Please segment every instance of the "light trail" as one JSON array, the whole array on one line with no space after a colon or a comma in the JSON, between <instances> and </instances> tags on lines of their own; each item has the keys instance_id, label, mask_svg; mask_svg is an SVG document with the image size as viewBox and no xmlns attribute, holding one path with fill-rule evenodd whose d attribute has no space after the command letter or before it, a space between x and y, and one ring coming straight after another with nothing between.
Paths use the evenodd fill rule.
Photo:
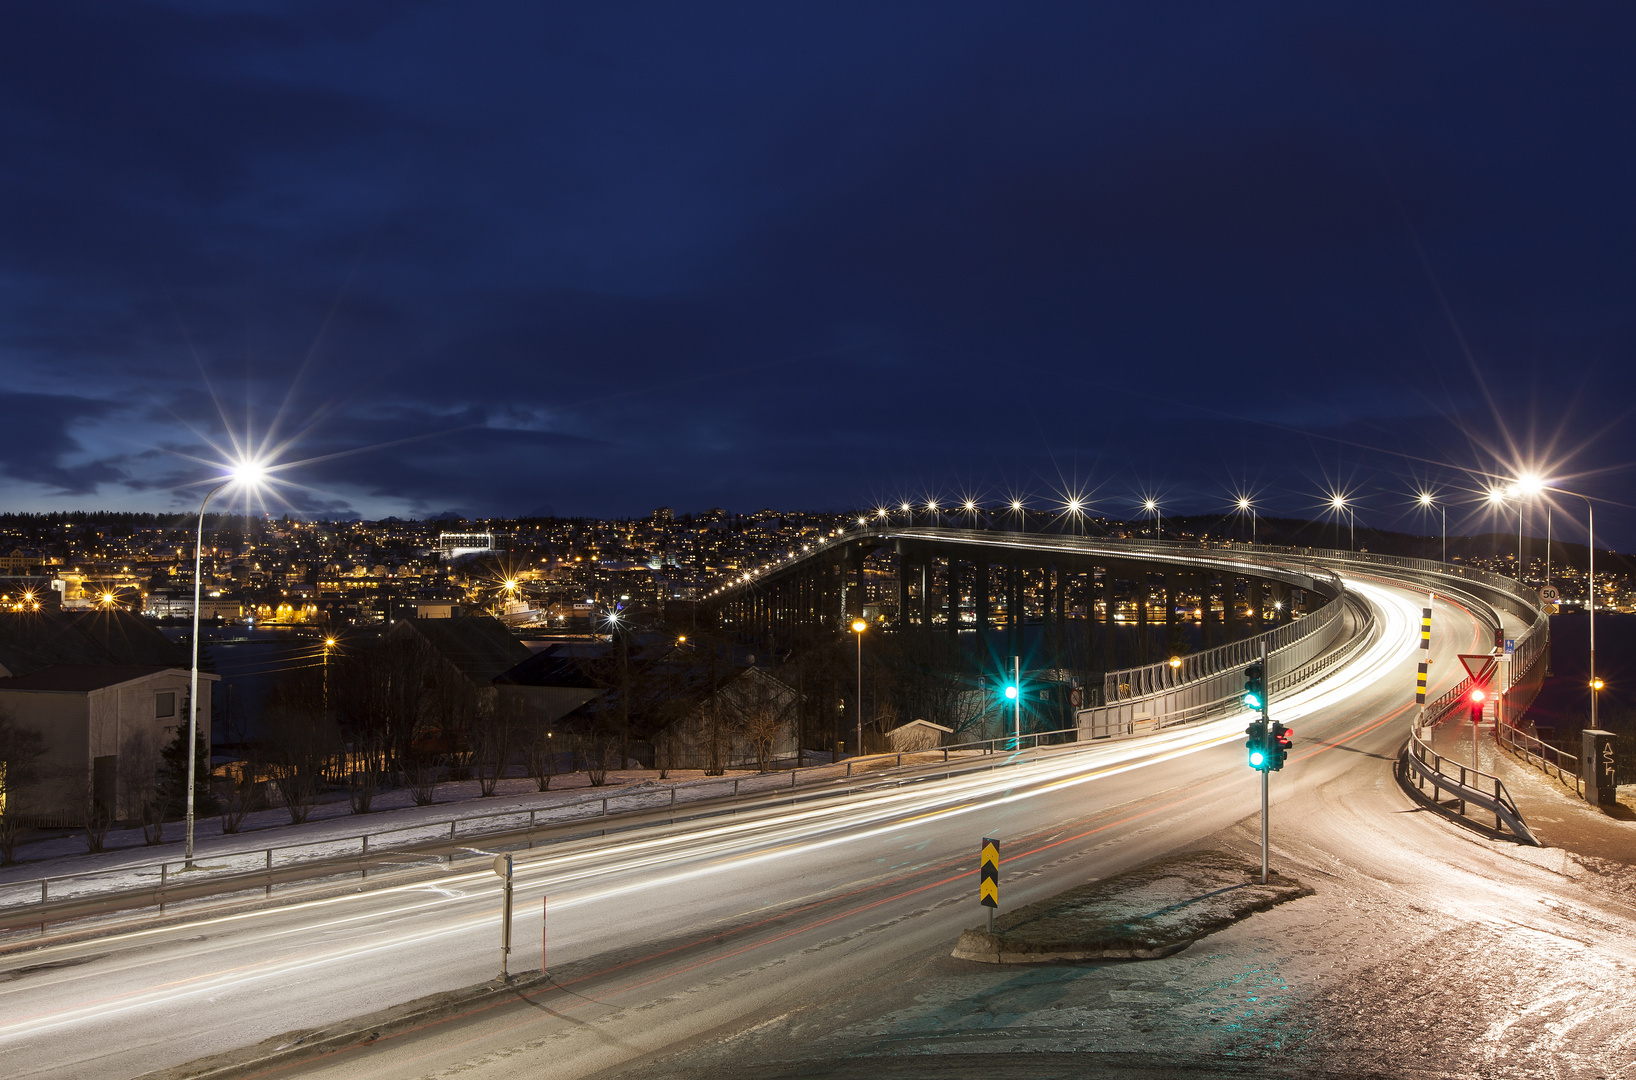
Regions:
<instances>
[{"instance_id":1,"label":"light trail","mask_svg":"<svg viewBox=\"0 0 1636 1080\"><path fill-rule=\"evenodd\" d=\"M739 820L709 824L682 836L650 836L620 842L586 853L549 853L517 863L519 901L536 900L549 889L553 911L589 906L700 881L704 877L794 858L804 860L832 848L1037 798L1176 759L1241 739L1250 712L1240 711L1207 723L963 775L861 793L844 802L751 811ZM499 903L487 868L414 884L203 920L180 929L190 934L289 915L304 909L331 914L316 923L253 929L250 942L241 936L211 947L241 958L254 942L297 936L302 942L294 954L245 963L13 1019L0 1027L0 1043L210 994L230 993L263 982L399 950L424 949L454 936L491 932ZM1274 704L1285 722L1320 715L1401 670L1418 646L1418 602L1369 582L1349 579L1348 585L1374 607L1380 631L1362 654L1337 671ZM310 940L327 932L360 928L361 924L377 924L386 938L340 945ZM78 947L104 950L144 938L179 933L172 927L128 932ZM395 896L405 899L385 910L345 911L346 906L378 904ZM111 973L107 966L84 977L94 980ZM135 959L120 970L141 968ZM431 919L436 925L404 925Z\"/></svg>"}]
</instances>

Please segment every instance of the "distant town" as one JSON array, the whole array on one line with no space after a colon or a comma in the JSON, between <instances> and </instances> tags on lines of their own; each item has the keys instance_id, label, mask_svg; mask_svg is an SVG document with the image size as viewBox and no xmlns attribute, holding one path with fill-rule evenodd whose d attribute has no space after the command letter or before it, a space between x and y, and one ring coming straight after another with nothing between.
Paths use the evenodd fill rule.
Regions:
<instances>
[{"instance_id":1,"label":"distant town","mask_svg":"<svg viewBox=\"0 0 1636 1080\"><path fill-rule=\"evenodd\" d=\"M857 524L859 513L762 510L743 515L718 508L685 514L661 507L644 518L327 521L222 514L205 517L200 619L215 624L338 628L462 614L490 614L521 630L585 631L598 608L640 607L664 619L666 605L688 605L731 576L774 562ZM81 512L0 516L0 602L13 609L118 607L163 622L192 618L194 516ZM1516 577L1517 537L1489 534L1448 539L1449 559ZM1346 547L1349 537L1333 524L1262 518L1255 538L1262 543ZM1558 541L1552 544L1549 578L1569 609L1584 604L1586 548ZM1165 540L1247 541L1246 522L1233 516L1179 517L1162 523ZM1636 611L1630 561L1606 552L1598 554L1598 605L1607 610ZM1439 538L1360 528L1358 549L1438 559ZM910 511L894 519L962 527L1016 528L1017 522L998 513L981 519ZM1153 522L1087 518L1075 525L1094 535L1153 537ZM1543 539L1524 537L1524 580L1535 585L1546 584L1547 555ZM871 597L889 609L895 590L872 574ZM1057 532L1063 525L1042 513L1025 527Z\"/></svg>"}]
</instances>

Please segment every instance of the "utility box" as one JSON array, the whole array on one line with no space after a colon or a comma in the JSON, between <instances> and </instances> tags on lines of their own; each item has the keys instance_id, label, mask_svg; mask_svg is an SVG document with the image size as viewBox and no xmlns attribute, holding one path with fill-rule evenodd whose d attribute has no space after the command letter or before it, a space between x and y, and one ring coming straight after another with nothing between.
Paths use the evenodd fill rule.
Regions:
<instances>
[{"instance_id":1,"label":"utility box","mask_svg":"<svg viewBox=\"0 0 1636 1080\"><path fill-rule=\"evenodd\" d=\"M1614 732L1590 728L1582 730L1581 776L1585 784L1585 798L1591 803L1597 805L1614 805L1617 797L1616 781L1618 769L1618 739Z\"/></svg>"}]
</instances>

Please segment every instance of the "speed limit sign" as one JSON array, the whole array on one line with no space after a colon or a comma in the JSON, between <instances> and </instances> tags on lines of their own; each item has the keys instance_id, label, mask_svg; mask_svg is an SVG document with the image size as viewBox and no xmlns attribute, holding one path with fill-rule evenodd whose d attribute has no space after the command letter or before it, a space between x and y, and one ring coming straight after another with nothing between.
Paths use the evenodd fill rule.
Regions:
<instances>
[{"instance_id":1,"label":"speed limit sign","mask_svg":"<svg viewBox=\"0 0 1636 1080\"><path fill-rule=\"evenodd\" d=\"M1554 603L1558 601L1560 597L1559 591L1553 586L1544 586L1539 591L1539 595L1542 601L1549 603Z\"/></svg>"}]
</instances>

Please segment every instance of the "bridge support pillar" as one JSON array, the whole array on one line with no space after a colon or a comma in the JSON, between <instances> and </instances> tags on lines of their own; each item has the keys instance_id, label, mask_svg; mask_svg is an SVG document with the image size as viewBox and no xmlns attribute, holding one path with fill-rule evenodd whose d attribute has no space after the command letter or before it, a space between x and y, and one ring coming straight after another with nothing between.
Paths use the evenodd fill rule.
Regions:
<instances>
[{"instance_id":1,"label":"bridge support pillar","mask_svg":"<svg viewBox=\"0 0 1636 1080\"><path fill-rule=\"evenodd\" d=\"M986 555L975 564L974 582L973 586L975 599L977 626L980 634L985 634L990 629L991 621L989 586L989 567Z\"/></svg>"},{"instance_id":2,"label":"bridge support pillar","mask_svg":"<svg viewBox=\"0 0 1636 1080\"><path fill-rule=\"evenodd\" d=\"M1144 571L1137 574L1138 595L1137 600L1138 643L1137 664L1148 664L1150 648L1148 610L1151 585L1150 574Z\"/></svg>"}]
</instances>

